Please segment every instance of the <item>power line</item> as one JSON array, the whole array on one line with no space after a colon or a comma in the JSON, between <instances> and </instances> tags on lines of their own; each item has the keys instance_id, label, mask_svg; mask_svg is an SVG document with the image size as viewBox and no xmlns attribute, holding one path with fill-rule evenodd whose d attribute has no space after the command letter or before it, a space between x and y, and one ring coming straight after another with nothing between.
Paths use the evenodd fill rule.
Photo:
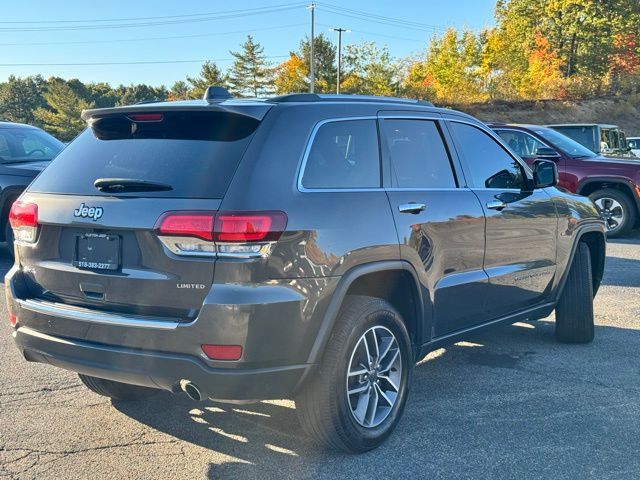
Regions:
<instances>
[{"instance_id":1,"label":"power line","mask_svg":"<svg viewBox=\"0 0 640 480\"><path fill-rule=\"evenodd\" d=\"M328 4L319 2L318 7L330 13L339 14L339 15L389 26L400 26L407 29L429 32L443 32L447 30L446 28L432 24L427 24L410 20L378 15L367 12L335 6Z\"/></svg>"},{"instance_id":2,"label":"power line","mask_svg":"<svg viewBox=\"0 0 640 480\"><path fill-rule=\"evenodd\" d=\"M51 45L71 45L100 44L119 43L164 40L168 40L188 38L197 38L215 36L220 36L236 34L243 34L250 33L246 30L238 30L234 31L219 32L200 34L167 36L115 39L105 40L66 41L54 42L50 42L0 43L0 46L28 46ZM299 22L298 24L293 24L259 28L251 29L251 32L264 31L304 26L308 24Z\"/></svg>"},{"instance_id":3,"label":"power line","mask_svg":"<svg viewBox=\"0 0 640 480\"><path fill-rule=\"evenodd\" d=\"M401 40L406 41L410 41L420 43L425 43L426 39L421 40L416 38L410 38L384 34L375 32L366 31L358 29L352 29L351 31L354 33L358 33L372 36L376 36L386 38ZM331 28L331 25L322 23L317 23L317 25L328 28Z\"/></svg>"},{"instance_id":4,"label":"power line","mask_svg":"<svg viewBox=\"0 0 640 480\"><path fill-rule=\"evenodd\" d=\"M62 20L33 20L11 21L0 21L0 24L34 24L57 23L79 23L102 22L113 22L147 20L172 19L191 17L205 16L222 14L237 13L284 7L296 7L306 4L298 2L298 3L281 4L264 7L216 12L197 13L191 14L170 15L160 16L137 17L102 19Z\"/></svg>"},{"instance_id":5,"label":"power line","mask_svg":"<svg viewBox=\"0 0 640 480\"><path fill-rule=\"evenodd\" d=\"M145 22L139 23L128 23L101 25L81 25L67 26L35 27L0 28L0 32L6 33L19 32L35 32L58 31L104 30L109 29L135 28L159 26L212 21L219 20L237 18L243 18L249 16L276 13L297 8L305 4L296 4L293 6L263 8L257 12L256 9L241 11L233 11L239 13L232 13L220 14L206 17Z\"/></svg>"},{"instance_id":6,"label":"power line","mask_svg":"<svg viewBox=\"0 0 640 480\"><path fill-rule=\"evenodd\" d=\"M182 60L147 61L110 62L91 62L69 63L4 63L0 64L0 67L35 66L98 66L121 65L136 65L159 64L171 64L194 63L203 63L207 61L218 62L235 60L232 58L219 58L217 59ZM289 55L279 55L277 56L266 56L265 59L289 58Z\"/></svg>"}]
</instances>

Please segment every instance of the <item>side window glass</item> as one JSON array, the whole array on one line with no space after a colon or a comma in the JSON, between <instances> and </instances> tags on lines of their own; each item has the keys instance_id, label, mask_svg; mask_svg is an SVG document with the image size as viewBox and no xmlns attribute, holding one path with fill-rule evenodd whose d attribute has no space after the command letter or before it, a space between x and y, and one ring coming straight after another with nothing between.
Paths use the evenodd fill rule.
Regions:
<instances>
[{"instance_id":1,"label":"side window glass","mask_svg":"<svg viewBox=\"0 0 640 480\"><path fill-rule=\"evenodd\" d=\"M526 185L523 169L517 160L509 155L502 146L489 135L481 129L471 125L451 121L449 125L453 132L456 142L456 147L463 159L470 174L470 182L473 187L480 188L505 189L525 189Z\"/></svg>"},{"instance_id":2,"label":"side window glass","mask_svg":"<svg viewBox=\"0 0 640 480\"><path fill-rule=\"evenodd\" d=\"M311 189L322 189L377 188L381 187L380 174L380 166L377 131L375 120L348 120L324 123L317 131L307 157L305 168L301 182L303 187Z\"/></svg>"},{"instance_id":3,"label":"side window glass","mask_svg":"<svg viewBox=\"0 0 640 480\"><path fill-rule=\"evenodd\" d=\"M507 130L496 130L496 132L510 148L522 158L532 158L536 157L538 149L545 146L544 144L535 138L521 131Z\"/></svg>"},{"instance_id":4,"label":"side window glass","mask_svg":"<svg viewBox=\"0 0 640 480\"><path fill-rule=\"evenodd\" d=\"M449 157L440 132L436 123L428 120L387 119L380 122L381 133L385 140L386 150L390 160L392 185L399 188L455 188L456 184Z\"/></svg>"}]
</instances>

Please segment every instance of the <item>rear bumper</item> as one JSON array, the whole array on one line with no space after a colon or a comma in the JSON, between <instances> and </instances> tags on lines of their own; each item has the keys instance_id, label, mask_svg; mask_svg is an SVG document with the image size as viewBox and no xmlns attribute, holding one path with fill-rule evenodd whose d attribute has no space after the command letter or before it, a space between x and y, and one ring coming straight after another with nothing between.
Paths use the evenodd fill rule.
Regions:
<instances>
[{"instance_id":1,"label":"rear bumper","mask_svg":"<svg viewBox=\"0 0 640 480\"><path fill-rule=\"evenodd\" d=\"M324 292L333 290L338 278L300 280L296 282L274 281L267 284L214 284L208 294L197 318L189 323L81 308L29 298L20 266L16 265L7 273L5 280L8 308L18 319L13 335L18 346L27 360L48 364L84 374L126 383L176 391L182 380L188 380L197 386L205 397L224 400L255 400L292 398L313 367L309 354L326 308L322 294L311 299L303 293L311 288L303 282L314 282L313 286ZM217 361L208 359L201 349L202 344L243 346L242 358L237 361Z\"/></svg>"},{"instance_id":2,"label":"rear bumper","mask_svg":"<svg viewBox=\"0 0 640 480\"><path fill-rule=\"evenodd\" d=\"M285 398L291 398L305 373L311 366L307 364L257 369L225 369L209 367L197 358L183 355L137 350L57 337L42 333L26 327L19 327L14 331L13 336L19 348L27 360L51 365L88 375L126 383L173 391L179 391L180 380L188 380L197 386L205 397L229 400L255 400Z\"/></svg>"}]
</instances>

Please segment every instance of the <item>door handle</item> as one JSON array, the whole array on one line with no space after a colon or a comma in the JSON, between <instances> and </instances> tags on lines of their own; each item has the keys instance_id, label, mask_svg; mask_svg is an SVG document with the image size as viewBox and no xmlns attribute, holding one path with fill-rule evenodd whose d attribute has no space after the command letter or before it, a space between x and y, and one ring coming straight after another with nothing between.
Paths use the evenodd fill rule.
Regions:
<instances>
[{"instance_id":1,"label":"door handle","mask_svg":"<svg viewBox=\"0 0 640 480\"><path fill-rule=\"evenodd\" d=\"M397 207L400 213L406 213L417 214L423 211L427 208L426 204L420 203L411 202L409 203L401 204Z\"/></svg>"},{"instance_id":2,"label":"door handle","mask_svg":"<svg viewBox=\"0 0 640 480\"><path fill-rule=\"evenodd\" d=\"M507 204L504 202L499 200L495 200L486 203L486 207L489 209L496 210L500 211L507 207Z\"/></svg>"}]
</instances>

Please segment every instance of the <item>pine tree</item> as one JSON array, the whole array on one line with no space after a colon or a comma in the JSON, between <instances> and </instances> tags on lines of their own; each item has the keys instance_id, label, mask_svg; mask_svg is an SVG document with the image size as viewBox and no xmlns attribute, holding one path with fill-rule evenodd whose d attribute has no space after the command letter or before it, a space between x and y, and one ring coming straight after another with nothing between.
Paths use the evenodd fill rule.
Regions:
<instances>
[{"instance_id":1,"label":"pine tree","mask_svg":"<svg viewBox=\"0 0 640 480\"><path fill-rule=\"evenodd\" d=\"M227 87L227 77L214 62L207 61L203 64L198 77L191 77L187 76L187 80L191 85L190 97L194 98L202 98L208 86L213 85Z\"/></svg>"},{"instance_id":2,"label":"pine tree","mask_svg":"<svg viewBox=\"0 0 640 480\"><path fill-rule=\"evenodd\" d=\"M169 101L184 100L191 98L191 91L189 85L184 81L175 81L169 92L168 99Z\"/></svg>"},{"instance_id":3,"label":"pine tree","mask_svg":"<svg viewBox=\"0 0 640 480\"><path fill-rule=\"evenodd\" d=\"M20 78L11 75L6 83L0 84L0 118L14 122L30 124L36 124L37 120L34 115L34 111L38 108L46 105L45 101L41 93L42 85L44 81L41 76Z\"/></svg>"},{"instance_id":4,"label":"pine tree","mask_svg":"<svg viewBox=\"0 0 640 480\"><path fill-rule=\"evenodd\" d=\"M229 86L232 93L242 96L252 96L257 97L272 90L270 87L271 83L271 70L266 61L263 47L258 43L254 41L252 36L248 35L246 41L241 45L242 52L230 52L235 59L229 77Z\"/></svg>"},{"instance_id":5,"label":"pine tree","mask_svg":"<svg viewBox=\"0 0 640 480\"><path fill-rule=\"evenodd\" d=\"M337 48L322 32L314 37L315 87L315 91L321 93L333 93L336 89L337 74L336 57ZM298 56L304 60L304 64L308 73L310 66L310 39L306 37L300 43ZM307 88L309 83L307 77Z\"/></svg>"},{"instance_id":6,"label":"pine tree","mask_svg":"<svg viewBox=\"0 0 640 480\"><path fill-rule=\"evenodd\" d=\"M82 92L78 91L79 84L83 86L78 80L66 81L60 78L52 77L47 81L46 90L44 96L49 108L37 108L34 113L35 117L43 126L48 131L63 141L68 141L72 139L85 128L85 123L80 117L82 110L94 107L94 102L82 97Z\"/></svg>"}]
</instances>

